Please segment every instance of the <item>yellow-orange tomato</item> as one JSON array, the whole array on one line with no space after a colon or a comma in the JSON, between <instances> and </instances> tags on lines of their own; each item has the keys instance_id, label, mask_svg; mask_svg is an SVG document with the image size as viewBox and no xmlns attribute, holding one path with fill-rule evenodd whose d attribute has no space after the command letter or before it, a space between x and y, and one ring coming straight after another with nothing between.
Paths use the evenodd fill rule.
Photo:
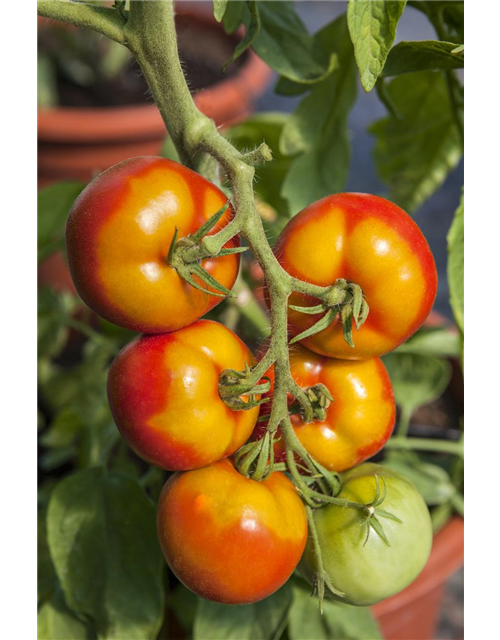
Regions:
<instances>
[{"instance_id":1,"label":"yellow-orange tomato","mask_svg":"<svg viewBox=\"0 0 500 640\"><path fill-rule=\"evenodd\" d=\"M415 222L400 208L385 199L368 194L345 193L328 196L306 207L289 222L282 232L275 246L275 253L283 267L294 277L321 286L330 286L339 278L356 283L362 288L370 309L368 319L353 335L355 347L350 347L343 338L342 325L338 319L324 330L303 340L303 344L317 353L331 357L350 359L361 359L382 355L396 348L417 330L430 312L437 290L437 274L433 256L425 239ZM307 315L290 309L289 317L292 334L297 335L314 324L322 315ZM315 298L295 293L290 297L290 304L300 306L314 306L319 303Z\"/></svg>"},{"instance_id":2,"label":"yellow-orange tomato","mask_svg":"<svg viewBox=\"0 0 500 640\"><path fill-rule=\"evenodd\" d=\"M66 241L69 265L74 284L83 300L98 314L110 321L135 331L147 333L169 332L189 325L218 304L221 299L193 288L167 264L167 255L177 227L179 238L192 234L226 203L227 197L214 185L198 174L175 162L157 157L137 157L122 162L103 172L88 185L77 199L69 215L66 231ZM222 285L231 289L237 276L240 258L237 254L202 261L202 266ZM215 233L225 226L233 214L230 208L209 234ZM224 246L231 247L238 246L238 239L234 238ZM202 285L198 276L193 278Z\"/></svg>"},{"instance_id":3,"label":"yellow-orange tomato","mask_svg":"<svg viewBox=\"0 0 500 640\"><path fill-rule=\"evenodd\" d=\"M296 567L304 550L307 538L307 521L304 507L292 483L282 473L276 472L264 481L259 482L246 478L235 469L231 460L225 460L204 468L174 475L165 484L158 504L157 515L158 538L165 557L173 572L185 586L204 598L226 604L248 604L266 598L284 584Z\"/></svg>"},{"instance_id":4,"label":"yellow-orange tomato","mask_svg":"<svg viewBox=\"0 0 500 640\"><path fill-rule=\"evenodd\" d=\"M305 424L300 415L290 415L296 435L310 454L327 469L340 472L359 464L376 454L384 445L393 431L395 420L395 405L391 381L381 360L377 358L360 361L351 361L328 358L314 353L300 346L290 352L290 365L293 378L301 388L305 388L324 383L335 400L327 407L325 420ZM278 440L275 445L275 456L278 461L285 461L284 441ZM259 425L254 432L254 438L261 437L265 430L265 423ZM262 407L262 416L270 410L265 403ZM273 383L274 374L272 370L266 374Z\"/></svg>"},{"instance_id":5,"label":"yellow-orange tomato","mask_svg":"<svg viewBox=\"0 0 500 640\"><path fill-rule=\"evenodd\" d=\"M248 439L257 420L258 407L245 411L232 411L221 399L218 392L219 375L225 369L243 370L246 364L253 365L254 359L248 348L232 331L217 322L201 320L185 328L168 334L140 336L127 345L117 356L111 366L108 379L108 397L113 416L122 435L132 449L147 462L168 470L188 470L206 465L232 454Z\"/></svg>"}]
</instances>

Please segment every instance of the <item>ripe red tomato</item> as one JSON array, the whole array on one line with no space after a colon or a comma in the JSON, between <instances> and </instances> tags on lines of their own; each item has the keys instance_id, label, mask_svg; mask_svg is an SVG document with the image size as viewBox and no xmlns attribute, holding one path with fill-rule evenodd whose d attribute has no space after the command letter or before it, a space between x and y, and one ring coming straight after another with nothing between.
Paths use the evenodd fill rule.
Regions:
<instances>
[{"instance_id":1,"label":"ripe red tomato","mask_svg":"<svg viewBox=\"0 0 500 640\"><path fill-rule=\"evenodd\" d=\"M226 203L227 197L216 187L201 176L177 163L158 157L137 157L120 163L103 172L88 185L77 199L69 215L66 231L66 241L70 271L77 290L87 305L107 320L138 332L151 333L169 332L189 325L218 304L221 298L197 290L184 281L165 261L176 227L180 238L191 234ZM202 266L222 285L231 289L237 276L240 258L237 254L202 261ZM226 224L234 213L229 209L210 233L215 233ZM238 239L232 239L225 247L238 246ZM193 277L201 285L200 278Z\"/></svg>"},{"instance_id":2,"label":"ripe red tomato","mask_svg":"<svg viewBox=\"0 0 500 640\"><path fill-rule=\"evenodd\" d=\"M238 473L230 460L224 460L205 468L174 475L165 484L158 504L157 517L158 538L165 557L173 572L185 586L204 598L226 604L249 604L267 597L284 584L299 562L307 541L307 521L304 507L292 483L282 473L276 472L262 482L251 480Z\"/></svg>"},{"instance_id":3,"label":"ripe red tomato","mask_svg":"<svg viewBox=\"0 0 500 640\"><path fill-rule=\"evenodd\" d=\"M385 199L368 194L344 193L326 197L306 207L289 222L282 232L275 246L275 253L283 267L293 276L320 286L332 285L339 277L361 285L370 309L368 318L359 331L353 330L354 349L343 340L342 325L338 319L324 330L302 341L304 345L316 352L326 356L349 359L362 359L381 355L394 349L410 337L420 326L430 312L437 290L437 274L433 256L425 239L415 222L400 208ZM312 326L322 315L307 315L290 309L289 317L291 330L294 336ZM315 306L319 302L315 298L295 293L290 297L290 305Z\"/></svg>"},{"instance_id":4,"label":"ripe red tomato","mask_svg":"<svg viewBox=\"0 0 500 640\"><path fill-rule=\"evenodd\" d=\"M313 511L324 567L334 588L344 593L344 597L337 599L348 604L363 606L371 605L397 593L410 584L424 568L430 553L432 542L432 525L428 509L423 499L410 481L402 475L378 465L368 463L352 469L342 477L342 489L337 497L366 504L372 502L376 494L376 473L382 490L384 480L387 491L386 498L379 507L398 518L400 522L382 516L378 518L390 545L386 544L372 528L367 541L365 515L355 509L342 507L331 504ZM300 568L306 577L311 579L317 570L317 561L312 540L309 540Z\"/></svg>"},{"instance_id":5,"label":"ripe red tomato","mask_svg":"<svg viewBox=\"0 0 500 640\"><path fill-rule=\"evenodd\" d=\"M305 424L300 415L291 415L291 420L296 434L309 453L327 469L340 472L359 464L374 455L383 447L393 431L395 420L395 404L390 378L381 360L377 358L354 362L324 357L299 346L290 351L290 367L293 378L302 389L322 383L328 388L334 399L326 410L326 420ZM284 441L278 440L275 445L275 456L278 461L285 461ZM254 430L255 437L261 437L266 429L262 423ZM261 411L262 416L269 412L268 404L263 404ZM274 375L272 370L266 374L273 383Z\"/></svg>"},{"instance_id":6,"label":"ripe red tomato","mask_svg":"<svg viewBox=\"0 0 500 640\"><path fill-rule=\"evenodd\" d=\"M186 470L204 466L232 454L249 438L258 416L258 407L245 411L234 411L228 408L221 399L218 392L219 374L226 368L243 370L246 364L253 365L254 359L248 348L232 331L217 322L201 320L174 333L150 336L140 336L127 345L117 356L111 366L108 379L108 397L113 416L122 435L132 449L147 462L168 470Z\"/></svg>"}]
</instances>

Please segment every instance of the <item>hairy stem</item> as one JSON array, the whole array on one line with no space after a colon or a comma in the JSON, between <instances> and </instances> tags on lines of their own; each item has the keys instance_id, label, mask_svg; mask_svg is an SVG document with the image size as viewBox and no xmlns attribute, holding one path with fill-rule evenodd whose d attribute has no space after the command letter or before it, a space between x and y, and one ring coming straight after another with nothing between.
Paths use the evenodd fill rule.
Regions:
<instances>
[{"instance_id":1,"label":"hairy stem","mask_svg":"<svg viewBox=\"0 0 500 640\"><path fill-rule=\"evenodd\" d=\"M125 21L120 12L112 8L80 3L75 2L71 0L38 0L37 5L38 14L44 17L57 20L80 27L89 28L104 35L109 38L121 44L126 44L126 38L124 32L124 27Z\"/></svg>"}]
</instances>

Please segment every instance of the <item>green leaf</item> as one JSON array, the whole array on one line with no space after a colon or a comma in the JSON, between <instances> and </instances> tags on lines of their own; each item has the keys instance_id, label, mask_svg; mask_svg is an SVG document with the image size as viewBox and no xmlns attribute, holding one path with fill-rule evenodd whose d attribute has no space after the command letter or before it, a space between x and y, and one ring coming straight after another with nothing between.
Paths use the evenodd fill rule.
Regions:
<instances>
[{"instance_id":1,"label":"green leaf","mask_svg":"<svg viewBox=\"0 0 500 640\"><path fill-rule=\"evenodd\" d=\"M447 360L434 357L414 354L393 352L382 359L388 370L392 382L396 403L410 414L414 410L420 406L428 404L440 397L446 388L451 378L451 365Z\"/></svg>"},{"instance_id":2,"label":"green leaf","mask_svg":"<svg viewBox=\"0 0 500 640\"><path fill-rule=\"evenodd\" d=\"M436 41L417 41L415 42L401 42L394 46L389 53L383 72L383 76L393 76L407 73L433 69L455 69L464 67L464 54L463 50L453 54L457 47L455 43Z\"/></svg>"},{"instance_id":3,"label":"green leaf","mask_svg":"<svg viewBox=\"0 0 500 640\"><path fill-rule=\"evenodd\" d=\"M288 633L290 640L382 640L378 626L368 607L356 607L328 600L323 601L323 615L320 614L317 596L311 596L310 591L301 586L294 585L293 592L293 603L290 609Z\"/></svg>"},{"instance_id":4,"label":"green leaf","mask_svg":"<svg viewBox=\"0 0 500 640\"><path fill-rule=\"evenodd\" d=\"M360 74L361 84L367 93L372 90L383 68L390 49L395 39L397 25L406 5L406 0L349 0L347 7L347 20L350 34L354 47L355 58Z\"/></svg>"},{"instance_id":5,"label":"green leaf","mask_svg":"<svg viewBox=\"0 0 500 640\"><path fill-rule=\"evenodd\" d=\"M38 291L38 320L37 327L38 351L39 357L54 356L58 354L66 342L68 332L67 321L69 316L76 310L80 303L78 298L67 292L62 292L58 293L48 288L43 288Z\"/></svg>"},{"instance_id":6,"label":"green leaf","mask_svg":"<svg viewBox=\"0 0 500 640\"><path fill-rule=\"evenodd\" d=\"M251 47L274 70L282 76L299 83L315 83L322 80L330 74L334 67L334 57L324 53L322 48L318 47L316 37L309 34L304 24L295 11L293 3L287 0L269 1L259 3L260 25L260 30Z\"/></svg>"},{"instance_id":7,"label":"green leaf","mask_svg":"<svg viewBox=\"0 0 500 640\"><path fill-rule=\"evenodd\" d=\"M41 189L38 193L38 261L42 260L55 252L64 248L64 237L66 220L74 201L85 186L85 183L73 181L71 182L60 182Z\"/></svg>"},{"instance_id":8,"label":"green leaf","mask_svg":"<svg viewBox=\"0 0 500 640\"><path fill-rule=\"evenodd\" d=\"M227 8L228 0L213 0L213 10L215 19L219 22L221 22L223 18Z\"/></svg>"},{"instance_id":9,"label":"green leaf","mask_svg":"<svg viewBox=\"0 0 500 640\"><path fill-rule=\"evenodd\" d=\"M374 154L375 162L381 178L388 183L390 190L389 198L410 212L418 208L442 184L449 173L458 163L462 155L462 149L459 133L451 111L445 79L440 72L424 71L400 76L391 81L387 87L388 96L399 117L392 115L375 122L369 129L376 139Z\"/></svg>"},{"instance_id":10,"label":"green leaf","mask_svg":"<svg viewBox=\"0 0 500 640\"><path fill-rule=\"evenodd\" d=\"M294 83L315 83L327 77L333 69L334 59L317 46L316 36L311 35L295 11L293 3L287 0L261 2L229 2L223 19L225 30L232 34L243 22L246 32L245 37L236 48L235 52L224 68L238 57L250 46L273 69Z\"/></svg>"},{"instance_id":11,"label":"green leaf","mask_svg":"<svg viewBox=\"0 0 500 640\"><path fill-rule=\"evenodd\" d=\"M62 593L59 588L54 594L51 599L43 604L38 613L38 632L37 636L38 640L93 640L97 636L91 631L90 627L76 617L66 604Z\"/></svg>"},{"instance_id":12,"label":"green leaf","mask_svg":"<svg viewBox=\"0 0 500 640\"><path fill-rule=\"evenodd\" d=\"M454 219L448 234L448 258L447 273L450 292L450 303L458 326L463 335L464 329L464 196L462 192L461 201L455 213Z\"/></svg>"},{"instance_id":13,"label":"green leaf","mask_svg":"<svg viewBox=\"0 0 500 640\"><path fill-rule=\"evenodd\" d=\"M223 19L223 25L226 32L230 34L235 32L241 25L248 11L248 9L246 1L231 1L227 4Z\"/></svg>"},{"instance_id":14,"label":"green leaf","mask_svg":"<svg viewBox=\"0 0 500 640\"><path fill-rule=\"evenodd\" d=\"M356 76L355 65L345 17L341 16L317 34L317 41L324 49L335 54L338 66L328 78L314 85L309 95L303 98L285 126L280 141L280 150L286 155L298 155L293 162L282 187L282 196L288 200L291 213L294 214L308 204L333 192L341 191L347 179L350 155L350 146L347 127L348 113L354 102L356 94Z\"/></svg>"},{"instance_id":15,"label":"green leaf","mask_svg":"<svg viewBox=\"0 0 500 640\"><path fill-rule=\"evenodd\" d=\"M75 613L94 622L100 637L123 640L132 639L144 640L155 638L163 619L163 596L161 575L163 563L156 536L155 508L138 484L128 477L115 473L108 473L102 468L94 468L70 475L55 487L51 495L47 517L48 541L51 555L67 604Z\"/></svg>"},{"instance_id":16,"label":"green leaf","mask_svg":"<svg viewBox=\"0 0 500 640\"><path fill-rule=\"evenodd\" d=\"M445 327L423 327L417 331L414 335L396 350L395 353L411 353L423 355L446 357L460 357L460 341L458 333Z\"/></svg>"},{"instance_id":17,"label":"green leaf","mask_svg":"<svg viewBox=\"0 0 500 640\"><path fill-rule=\"evenodd\" d=\"M278 640L283 630L286 619L286 615L291 603L291 590L288 583L274 594L265 599L254 604L235 607L227 605L222 605L199 598L193 636L193 640Z\"/></svg>"},{"instance_id":18,"label":"green leaf","mask_svg":"<svg viewBox=\"0 0 500 640\"><path fill-rule=\"evenodd\" d=\"M66 408L58 412L48 428L44 432L40 438L40 445L51 449L41 454L40 459L40 466L46 471L50 471L73 459L77 456L78 446L85 428L85 423L75 411L70 408Z\"/></svg>"},{"instance_id":19,"label":"green leaf","mask_svg":"<svg viewBox=\"0 0 500 640\"><path fill-rule=\"evenodd\" d=\"M82 422L81 436L74 443L66 446L54 447L41 456L41 465L48 470L57 467L73 457L77 466L82 467L101 463L107 460L109 453L119 438L119 434L113 421L107 400L106 387L110 356L99 344L89 340L84 346L81 363L69 369L61 367L44 359L39 364L39 383L41 395L48 407L56 414L61 411L70 412L77 415ZM62 443L64 439L58 428L57 440Z\"/></svg>"},{"instance_id":20,"label":"green leaf","mask_svg":"<svg viewBox=\"0 0 500 640\"><path fill-rule=\"evenodd\" d=\"M447 471L440 466L422 461L416 453L409 451L389 451L382 464L402 474L411 480L428 505L432 506L446 503L455 494L456 490Z\"/></svg>"},{"instance_id":21,"label":"green leaf","mask_svg":"<svg viewBox=\"0 0 500 640\"><path fill-rule=\"evenodd\" d=\"M37 514L37 587L38 601L42 602L50 598L57 586L57 580L54 568L52 562L47 542L46 518L47 504L39 506Z\"/></svg>"},{"instance_id":22,"label":"green leaf","mask_svg":"<svg viewBox=\"0 0 500 640\"><path fill-rule=\"evenodd\" d=\"M260 23L259 6L256 0L247 0L245 9L240 17L245 21L245 36L236 47L230 59L226 63L223 68L223 71L249 48L255 39L260 30Z\"/></svg>"},{"instance_id":23,"label":"green leaf","mask_svg":"<svg viewBox=\"0 0 500 640\"><path fill-rule=\"evenodd\" d=\"M434 26L439 22L439 14L441 14L441 20L447 32L447 36L454 41L461 43L464 41L464 4L463 0L429 0L431 1L416 0L407 3L413 8L418 10L427 15Z\"/></svg>"},{"instance_id":24,"label":"green leaf","mask_svg":"<svg viewBox=\"0 0 500 640\"><path fill-rule=\"evenodd\" d=\"M42 445L48 447L64 447L72 445L77 437L81 432L84 426L80 416L70 408L66 408L57 413L48 430L45 431L40 440Z\"/></svg>"}]
</instances>

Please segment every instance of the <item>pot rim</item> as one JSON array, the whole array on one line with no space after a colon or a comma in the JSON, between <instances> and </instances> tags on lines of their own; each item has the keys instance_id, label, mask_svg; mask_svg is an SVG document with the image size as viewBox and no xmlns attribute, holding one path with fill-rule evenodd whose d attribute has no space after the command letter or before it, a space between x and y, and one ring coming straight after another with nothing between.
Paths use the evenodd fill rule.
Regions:
<instances>
[{"instance_id":1,"label":"pot rim","mask_svg":"<svg viewBox=\"0 0 500 640\"><path fill-rule=\"evenodd\" d=\"M155 139L165 131L165 125L156 105L156 103L109 107L58 107L38 109L38 138L46 142L88 143L95 142L121 141L125 142L137 139ZM246 58L235 74L209 87L197 91L193 95L196 104L203 110L205 106L212 112L211 106L236 98L250 103L259 96L273 72L250 48L246 53ZM213 25L202 11L184 10L183 14L192 16L201 23Z\"/></svg>"}]
</instances>

